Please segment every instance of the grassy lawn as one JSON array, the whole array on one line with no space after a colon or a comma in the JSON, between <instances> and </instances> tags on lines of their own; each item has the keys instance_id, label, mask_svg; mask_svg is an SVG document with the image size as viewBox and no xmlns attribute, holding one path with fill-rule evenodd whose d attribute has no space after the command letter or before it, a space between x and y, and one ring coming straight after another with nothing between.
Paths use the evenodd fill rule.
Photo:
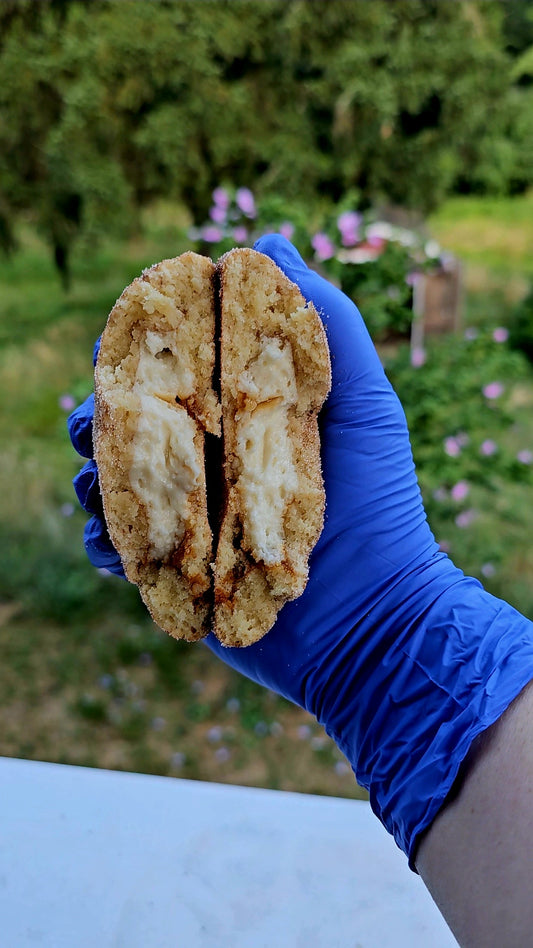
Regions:
<instances>
[{"instance_id":1,"label":"grassy lawn","mask_svg":"<svg viewBox=\"0 0 533 948\"><path fill-rule=\"evenodd\" d=\"M182 218L163 205L150 213L143 238L121 245L103 245L89 255L79 247L74 257L72 288L64 293L45 248L29 229L21 234L21 251L9 261L0 260L0 436L2 446L0 474L0 754L79 764L354 797L361 795L343 758L308 715L244 680L215 660L205 648L175 642L154 627L132 587L90 568L80 543L85 517L77 508L70 481L82 462L74 454L66 433L64 395L81 402L92 388L92 346L117 295L144 266L185 249ZM465 263L465 323L504 325L509 306L524 293L533 268L527 249L533 245L533 196L509 201L453 200L430 221L430 229L445 247L459 254ZM479 522L477 534L450 529L458 565L479 565L479 545L493 551L498 571L487 582L525 611L533 603L531 596L533 512L520 486L501 494ZM509 436L532 441L533 384L528 383L515 393L516 426Z\"/></svg>"}]
</instances>

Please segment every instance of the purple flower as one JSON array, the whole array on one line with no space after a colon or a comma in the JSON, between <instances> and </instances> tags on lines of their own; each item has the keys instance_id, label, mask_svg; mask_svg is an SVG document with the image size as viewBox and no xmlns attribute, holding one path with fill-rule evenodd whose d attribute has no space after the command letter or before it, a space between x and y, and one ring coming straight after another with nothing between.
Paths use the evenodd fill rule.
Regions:
<instances>
[{"instance_id":1,"label":"purple flower","mask_svg":"<svg viewBox=\"0 0 533 948\"><path fill-rule=\"evenodd\" d=\"M220 225L224 224L226 220L226 209L220 206L215 204L210 208L209 215L211 220Z\"/></svg>"},{"instance_id":2,"label":"purple flower","mask_svg":"<svg viewBox=\"0 0 533 948\"><path fill-rule=\"evenodd\" d=\"M230 713L237 713L240 708L240 700L236 697L230 697L226 703L226 710Z\"/></svg>"},{"instance_id":3,"label":"purple flower","mask_svg":"<svg viewBox=\"0 0 533 948\"><path fill-rule=\"evenodd\" d=\"M248 232L246 227L242 225L234 227L233 232L232 231L234 240L238 243L243 244L247 241L248 236Z\"/></svg>"},{"instance_id":4,"label":"purple flower","mask_svg":"<svg viewBox=\"0 0 533 948\"><path fill-rule=\"evenodd\" d=\"M458 482L451 488L450 495L454 501L459 502L463 501L467 497L469 493L470 488L466 481L463 480Z\"/></svg>"},{"instance_id":5,"label":"purple flower","mask_svg":"<svg viewBox=\"0 0 533 948\"><path fill-rule=\"evenodd\" d=\"M320 261L324 261L334 256L335 252L335 246L327 235L322 232L317 232L311 240L311 244L315 252L316 258Z\"/></svg>"},{"instance_id":6,"label":"purple flower","mask_svg":"<svg viewBox=\"0 0 533 948\"><path fill-rule=\"evenodd\" d=\"M178 770L182 768L186 760L186 757L184 753L179 751L172 754L170 761L170 765L172 770Z\"/></svg>"},{"instance_id":7,"label":"purple flower","mask_svg":"<svg viewBox=\"0 0 533 948\"><path fill-rule=\"evenodd\" d=\"M460 455L461 451L461 445L459 441L456 437L447 437L444 441L444 449L446 454L450 457L456 457Z\"/></svg>"},{"instance_id":8,"label":"purple flower","mask_svg":"<svg viewBox=\"0 0 533 948\"><path fill-rule=\"evenodd\" d=\"M222 187L216 187L212 193L212 197L215 205L224 210L228 209L230 201L229 195L226 189Z\"/></svg>"},{"instance_id":9,"label":"purple flower","mask_svg":"<svg viewBox=\"0 0 533 948\"><path fill-rule=\"evenodd\" d=\"M480 449L480 454L487 457L494 455L498 451L498 447L496 443L491 439L487 439L482 442Z\"/></svg>"},{"instance_id":10,"label":"purple flower","mask_svg":"<svg viewBox=\"0 0 533 948\"><path fill-rule=\"evenodd\" d=\"M242 187L238 189L236 193L236 203L239 209L248 217L253 218L256 216L256 211L254 197L250 189Z\"/></svg>"},{"instance_id":11,"label":"purple flower","mask_svg":"<svg viewBox=\"0 0 533 948\"><path fill-rule=\"evenodd\" d=\"M65 503L60 508L62 516L67 518L73 516L75 509L73 503Z\"/></svg>"},{"instance_id":12,"label":"purple flower","mask_svg":"<svg viewBox=\"0 0 533 948\"><path fill-rule=\"evenodd\" d=\"M509 331L504 327L499 327L494 330L492 335L495 342L499 343L503 343L507 341L509 336Z\"/></svg>"},{"instance_id":13,"label":"purple flower","mask_svg":"<svg viewBox=\"0 0 533 948\"><path fill-rule=\"evenodd\" d=\"M455 521L458 528L464 529L469 527L476 518L476 512L471 509L463 511L456 516Z\"/></svg>"},{"instance_id":14,"label":"purple flower","mask_svg":"<svg viewBox=\"0 0 533 948\"><path fill-rule=\"evenodd\" d=\"M280 225L279 229L279 233L283 236L288 240L292 240L294 233L295 229L293 224L289 221L285 221Z\"/></svg>"},{"instance_id":15,"label":"purple flower","mask_svg":"<svg viewBox=\"0 0 533 948\"><path fill-rule=\"evenodd\" d=\"M439 540L439 550L444 553L449 554L451 550L451 545L449 541L445 540L441 540L440 542Z\"/></svg>"},{"instance_id":16,"label":"purple flower","mask_svg":"<svg viewBox=\"0 0 533 948\"><path fill-rule=\"evenodd\" d=\"M309 725L303 724L298 727L297 731L297 735L300 740L307 740L312 736L312 731Z\"/></svg>"},{"instance_id":17,"label":"purple flower","mask_svg":"<svg viewBox=\"0 0 533 948\"><path fill-rule=\"evenodd\" d=\"M73 396L69 394L63 394L58 400L60 408L66 412L71 412L74 408L76 404L75 400Z\"/></svg>"},{"instance_id":18,"label":"purple flower","mask_svg":"<svg viewBox=\"0 0 533 948\"><path fill-rule=\"evenodd\" d=\"M223 732L221 726L213 726L208 730L207 734L207 738L210 743L217 743L221 741L223 736Z\"/></svg>"},{"instance_id":19,"label":"purple flower","mask_svg":"<svg viewBox=\"0 0 533 948\"><path fill-rule=\"evenodd\" d=\"M472 327L465 328L464 337L467 341L472 341L476 339L478 335L478 330Z\"/></svg>"},{"instance_id":20,"label":"purple flower","mask_svg":"<svg viewBox=\"0 0 533 948\"><path fill-rule=\"evenodd\" d=\"M224 746L220 746L222 747L217 748L215 752L215 757L218 763L226 763L230 758L231 754L229 749Z\"/></svg>"},{"instance_id":21,"label":"purple flower","mask_svg":"<svg viewBox=\"0 0 533 948\"><path fill-rule=\"evenodd\" d=\"M351 769L348 764L344 761L336 761L334 765L334 771L337 776L345 776L351 774Z\"/></svg>"},{"instance_id":22,"label":"purple flower","mask_svg":"<svg viewBox=\"0 0 533 948\"><path fill-rule=\"evenodd\" d=\"M339 215L337 221L337 225L340 233L343 246L350 247L359 242L360 238L359 228L362 220L361 215L353 211L347 211Z\"/></svg>"},{"instance_id":23,"label":"purple flower","mask_svg":"<svg viewBox=\"0 0 533 948\"><path fill-rule=\"evenodd\" d=\"M521 464L529 465L533 463L533 453L528 450L520 450L517 455L517 459Z\"/></svg>"},{"instance_id":24,"label":"purple flower","mask_svg":"<svg viewBox=\"0 0 533 948\"><path fill-rule=\"evenodd\" d=\"M160 731L164 729L166 725L166 722L164 718L159 716L157 716L152 719L151 724L152 729L156 731Z\"/></svg>"},{"instance_id":25,"label":"purple flower","mask_svg":"<svg viewBox=\"0 0 533 948\"><path fill-rule=\"evenodd\" d=\"M502 395L504 391L504 387L502 383L496 381L490 383L483 387L482 391L484 396L489 400L493 400L498 398Z\"/></svg>"},{"instance_id":26,"label":"purple flower","mask_svg":"<svg viewBox=\"0 0 533 948\"><path fill-rule=\"evenodd\" d=\"M215 225L207 225L202 229L201 234L203 240L209 243L215 243L219 242L222 238L223 234L221 228Z\"/></svg>"},{"instance_id":27,"label":"purple flower","mask_svg":"<svg viewBox=\"0 0 533 948\"><path fill-rule=\"evenodd\" d=\"M411 354L411 366L414 368L418 368L424 365L426 361L426 352L423 347L417 346L412 349Z\"/></svg>"},{"instance_id":28,"label":"purple flower","mask_svg":"<svg viewBox=\"0 0 533 948\"><path fill-rule=\"evenodd\" d=\"M487 562L482 565L481 570L482 575L487 578L493 577L496 571L494 564L490 562Z\"/></svg>"}]
</instances>

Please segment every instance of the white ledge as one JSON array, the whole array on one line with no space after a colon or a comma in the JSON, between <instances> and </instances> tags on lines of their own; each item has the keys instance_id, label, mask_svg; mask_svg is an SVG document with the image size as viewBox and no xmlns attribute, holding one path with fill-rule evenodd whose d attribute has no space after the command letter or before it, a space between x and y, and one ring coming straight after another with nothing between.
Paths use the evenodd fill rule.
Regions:
<instances>
[{"instance_id":1,"label":"white ledge","mask_svg":"<svg viewBox=\"0 0 533 948\"><path fill-rule=\"evenodd\" d=\"M364 802L0 758L0 924L2 944L16 948L278 948L451 948L457 945L419 878L409 871L404 858Z\"/></svg>"}]
</instances>

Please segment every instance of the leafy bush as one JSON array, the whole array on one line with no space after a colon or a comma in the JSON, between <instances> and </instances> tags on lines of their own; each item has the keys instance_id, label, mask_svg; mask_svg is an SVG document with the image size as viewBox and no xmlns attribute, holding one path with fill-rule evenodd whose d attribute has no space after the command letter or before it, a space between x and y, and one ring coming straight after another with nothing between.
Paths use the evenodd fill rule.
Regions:
<instances>
[{"instance_id":1,"label":"leafy bush","mask_svg":"<svg viewBox=\"0 0 533 948\"><path fill-rule=\"evenodd\" d=\"M519 303L511 314L510 323L510 336L509 340L512 347L522 351L531 362L533 362L533 288L528 295Z\"/></svg>"},{"instance_id":2,"label":"leafy bush","mask_svg":"<svg viewBox=\"0 0 533 948\"><path fill-rule=\"evenodd\" d=\"M469 569L480 565L498 549L503 557L507 541L493 518L500 495L511 502L514 485L533 485L533 452L531 444L517 422L515 396L521 385L531 385L531 370L523 356L507 347L507 329L499 327L491 330L467 330L462 338L453 336L433 341L421 358L413 359L413 354L405 345L387 364L387 373L405 408L419 481L430 524L437 537L449 538L455 531L464 535L457 546ZM492 518L490 524L483 522L483 516Z\"/></svg>"}]
</instances>

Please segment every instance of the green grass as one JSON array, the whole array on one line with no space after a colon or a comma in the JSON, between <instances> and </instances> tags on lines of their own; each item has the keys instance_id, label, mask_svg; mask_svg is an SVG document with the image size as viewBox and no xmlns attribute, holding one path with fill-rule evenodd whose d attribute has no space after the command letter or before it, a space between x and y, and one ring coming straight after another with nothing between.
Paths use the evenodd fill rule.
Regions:
<instances>
[{"instance_id":1,"label":"green grass","mask_svg":"<svg viewBox=\"0 0 533 948\"><path fill-rule=\"evenodd\" d=\"M124 286L148 264L185 249L182 214L165 204L146 213L144 235L122 245L104 243L90 253L80 247L74 252L72 287L65 294L45 248L28 227L20 234L21 250L10 260L0 260L0 575L0 754L346 796L362 795L337 750L308 715L234 674L202 647L176 643L153 626L132 586L93 570L86 560L81 540L85 516L76 508L71 479L82 463L69 444L60 398L68 393L79 403L92 389L92 347L109 310ZM531 274L531 261L523 247L532 237L532 197L507 202L453 200L430 223L444 246L464 255L469 276L466 296L467 322L504 324L514 292ZM497 571L490 583L523 607L531 605L529 539L533 531L533 515L518 488L498 497L499 520L484 514L475 550L476 534L456 531L454 555L473 562L479 555L479 542L495 552ZM530 389L517 416L532 440ZM492 243L479 246L489 219L497 230ZM508 242L497 252L497 233Z\"/></svg>"},{"instance_id":2,"label":"green grass","mask_svg":"<svg viewBox=\"0 0 533 948\"><path fill-rule=\"evenodd\" d=\"M524 196L493 198L469 196L450 198L429 221L430 230L444 247L454 252L467 264L479 266L490 275L492 283L502 277L533 277L533 190Z\"/></svg>"}]
</instances>

